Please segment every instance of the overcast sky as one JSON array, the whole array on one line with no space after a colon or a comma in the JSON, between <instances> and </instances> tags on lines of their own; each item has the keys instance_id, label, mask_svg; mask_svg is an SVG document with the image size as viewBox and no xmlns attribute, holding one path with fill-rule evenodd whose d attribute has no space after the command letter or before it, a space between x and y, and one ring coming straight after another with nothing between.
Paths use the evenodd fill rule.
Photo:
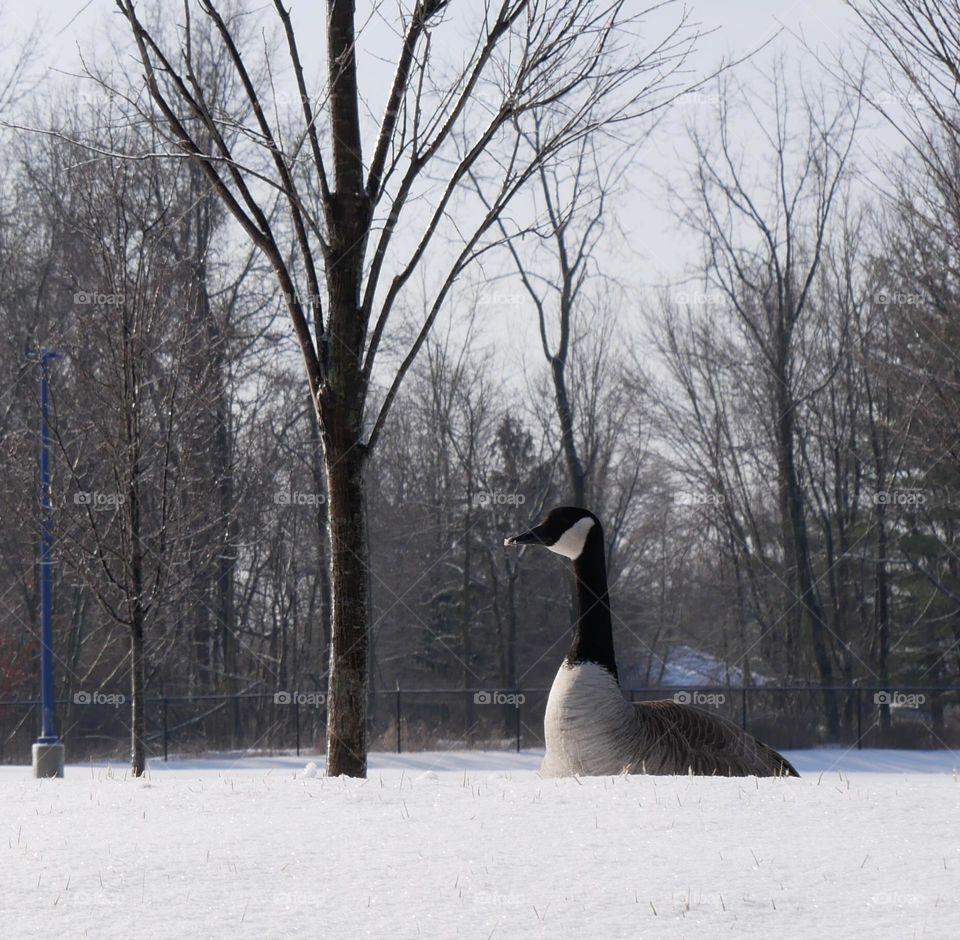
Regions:
<instances>
[{"instance_id":1,"label":"overcast sky","mask_svg":"<svg viewBox=\"0 0 960 940\"><path fill-rule=\"evenodd\" d=\"M705 33L689 66L696 75L709 74L722 59L736 59L772 40L749 64L737 68L745 83L761 82L775 56L784 55L790 69L801 70L812 81L825 77L814 55L831 62L845 48L861 44L855 19L841 0L807 0L803 2L772 2L768 0L705 0L688 6ZM697 242L681 231L665 200L661 179L676 176L689 163L683 128L691 113L680 110L660 127L629 171L630 194L619 219L627 234L610 253L609 266L636 296L676 279L697 258ZM14 44L38 20L42 27L40 61L35 68L43 83L63 82L70 73L80 72L79 49L88 53L100 47L107 24L119 16L112 0L0 0L7 44ZM309 72L319 72L323 37L320 0L288 0ZM389 79L397 42L385 28L371 33L373 46L359 60L361 87L380 86ZM882 128L862 135L860 150L876 150L873 132L890 144L889 131ZM534 321L529 317L529 331L520 348L536 348ZM358 15L362 18L369 5L357 0ZM506 311L517 330L517 310ZM168 0L172 7L180 9L180 0ZM689 107L711 107L708 103Z\"/></svg>"}]
</instances>

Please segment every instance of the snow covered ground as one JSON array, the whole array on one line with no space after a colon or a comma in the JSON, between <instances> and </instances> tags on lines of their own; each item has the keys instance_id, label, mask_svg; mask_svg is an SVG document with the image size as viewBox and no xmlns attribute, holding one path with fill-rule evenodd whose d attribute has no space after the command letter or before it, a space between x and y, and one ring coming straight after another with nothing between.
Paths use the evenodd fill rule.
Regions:
<instances>
[{"instance_id":1,"label":"snow covered ground","mask_svg":"<svg viewBox=\"0 0 960 940\"><path fill-rule=\"evenodd\" d=\"M175 761L153 764L144 782L126 778L123 766L69 766L64 781L34 781L25 767L0 767L0 819L5 830L0 863L0 931L5 938L52 936L224 937L651 938L960 938L960 756L954 753L818 750L788 754L803 775L800 780L638 777L542 780L535 775L540 755L460 752L373 756L369 780L324 779L306 757L257 757Z\"/></svg>"}]
</instances>

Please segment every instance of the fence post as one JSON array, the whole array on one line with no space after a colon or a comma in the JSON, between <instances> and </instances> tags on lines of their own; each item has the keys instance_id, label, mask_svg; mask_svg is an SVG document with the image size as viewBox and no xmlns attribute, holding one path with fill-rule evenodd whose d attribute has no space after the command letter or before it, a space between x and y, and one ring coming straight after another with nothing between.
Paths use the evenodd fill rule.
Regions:
<instances>
[{"instance_id":1,"label":"fence post","mask_svg":"<svg viewBox=\"0 0 960 940\"><path fill-rule=\"evenodd\" d=\"M162 719L163 741L163 759L166 763L168 759L168 723L167 698L164 696L162 700Z\"/></svg>"},{"instance_id":2,"label":"fence post","mask_svg":"<svg viewBox=\"0 0 960 940\"><path fill-rule=\"evenodd\" d=\"M399 680L396 681L396 697L395 701L396 713L396 750L397 754L401 754L401 746L402 742L401 735L401 723L402 719L401 702L401 690Z\"/></svg>"},{"instance_id":3,"label":"fence post","mask_svg":"<svg viewBox=\"0 0 960 940\"><path fill-rule=\"evenodd\" d=\"M299 758L301 747L300 724L300 710L298 698L295 698L295 716L296 738L296 754Z\"/></svg>"},{"instance_id":4,"label":"fence post","mask_svg":"<svg viewBox=\"0 0 960 940\"><path fill-rule=\"evenodd\" d=\"M746 732L748 723L747 712L747 689L745 687L741 689L741 719L742 729Z\"/></svg>"}]
</instances>

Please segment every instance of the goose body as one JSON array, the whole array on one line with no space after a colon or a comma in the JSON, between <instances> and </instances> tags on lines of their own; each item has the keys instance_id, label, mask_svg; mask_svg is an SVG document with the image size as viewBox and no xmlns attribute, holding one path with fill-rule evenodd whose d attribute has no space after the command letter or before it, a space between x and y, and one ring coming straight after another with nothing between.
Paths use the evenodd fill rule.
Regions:
<instances>
[{"instance_id":1,"label":"goose body","mask_svg":"<svg viewBox=\"0 0 960 940\"><path fill-rule=\"evenodd\" d=\"M541 770L542 775L550 777L577 775L614 775L629 771L637 745L634 715L631 705L623 696L612 674L606 669L594 663L565 664L560 668L550 690L544 720L544 731L546 751Z\"/></svg>"},{"instance_id":2,"label":"goose body","mask_svg":"<svg viewBox=\"0 0 960 940\"><path fill-rule=\"evenodd\" d=\"M546 777L630 774L692 774L732 776L799 776L790 763L781 755L725 719L671 700L631 703L621 694L613 647L602 535L598 519L586 510L566 506L552 511L544 522L530 532L506 540L506 544L540 544L572 560L577 579L578 615L573 642L550 690L544 721L546 752L540 772Z\"/></svg>"}]
</instances>

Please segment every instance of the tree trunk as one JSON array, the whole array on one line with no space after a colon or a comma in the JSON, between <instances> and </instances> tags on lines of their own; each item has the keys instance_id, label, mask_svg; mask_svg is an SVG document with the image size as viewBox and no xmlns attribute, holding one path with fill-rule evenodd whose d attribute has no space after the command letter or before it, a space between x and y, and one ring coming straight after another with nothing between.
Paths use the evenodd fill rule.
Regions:
<instances>
[{"instance_id":1,"label":"tree trunk","mask_svg":"<svg viewBox=\"0 0 960 940\"><path fill-rule=\"evenodd\" d=\"M204 694L212 690L211 634L210 629L210 608L207 589L209 582L208 572L202 568L197 568L192 578L191 597L200 601L191 605L192 620L193 676L192 690Z\"/></svg>"},{"instance_id":2,"label":"tree trunk","mask_svg":"<svg viewBox=\"0 0 960 940\"><path fill-rule=\"evenodd\" d=\"M462 595L461 637L462 667L462 678L463 688L467 689L474 684L474 675L471 665L473 659L471 629L472 625L471 596L472 563L471 534L473 526L472 511L474 498L472 472L468 468L466 488L466 514L464 520L464 550L461 591ZM466 741L469 748L475 739L476 711L473 696L467 695L465 700L466 706Z\"/></svg>"},{"instance_id":3,"label":"tree trunk","mask_svg":"<svg viewBox=\"0 0 960 940\"><path fill-rule=\"evenodd\" d=\"M320 361L326 372L323 389L316 389L319 420L323 436L329 507L331 617L327 715L327 775L366 776L367 720L367 693L370 613L367 526L363 476L366 452L362 444L363 412L366 390L362 372L365 326L360 303L366 241L369 234L370 204L365 190L356 66L353 0L329 0L328 11L329 114L335 186L325 203L330 245L326 253L328 324L325 336L319 337Z\"/></svg>"},{"instance_id":4,"label":"tree trunk","mask_svg":"<svg viewBox=\"0 0 960 940\"><path fill-rule=\"evenodd\" d=\"M131 772L134 777L141 777L145 770L145 750L144 746L145 730L144 697L145 675L144 652L144 628L142 611L137 607L131 627L130 641L131 669L130 687L131 695Z\"/></svg>"},{"instance_id":5,"label":"tree trunk","mask_svg":"<svg viewBox=\"0 0 960 940\"><path fill-rule=\"evenodd\" d=\"M217 555L214 562L216 627L220 649L223 672L222 691L229 695L237 694L237 632L235 594L237 555L237 528L234 477L234 442L223 331L219 322L211 309L208 294L206 263L204 259L199 270L203 314L205 318L215 409L213 416L215 424L210 455L210 468L217 487L217 509L222 524L213 540ZM231 732L235 744L241 733L239 703L235 698L231 706Z\"/></svg>"},{"instance_id":6,"label":"tree trunk","mask_svg":"<svg viewBox=\"0 0 960 940\"><path fill-rule=\"evenodd\" d=\"M874 612L877 646L877 672L880 683L885 689L889 689L889 668L888 664L889 642L889 598L888 561L887 504L882 500L874 498L874 516L877 528L877 542L875 566L875 587ZM887 488L885 450L881 442L878 423L874 414L871 397L868 401L868 419L870 423L870 433L874 462L875 484L877 493L885 492ZM892 727L889 704L885 702L880 705L880 724L882 740L886 741Z\"/></svg>"},{"instance_id":7,"label":"tree trunk","mask_svg":"<svg viewBox=\"0 0 960 940\"><path fill-rule=\"evenodd\" d=\"M130 680L131 702L131 772L134 777L142 776L145 768L144 738L145 734L144 693L145 682L144 639L146 614L144 592L144 557L141 493L143 469L141 461L143 438L141 423L141 385L139 367L134 344L135 325L125 312L122 331L123 351L123 399L126 407L125 424L125 440L129 462L127 471L126 490L129 557L129 576L126 588L126 605L131 641Z\"/></svg>"},{"instance_id":8,"label":"tree trunk","mask_svg":"<svg viewBox=\"0 0 960 940\"><path fill-rule=\"evenodd\" d=\"M794 403L785 395L779 395L778 400L780 411L778 425L778 465L781 502L781 511L786 517L788 557L794 568L799 601L809 620L813 650L822 686L833 685L833 671L826 638L826 629L822 608L813 576L802 494L797 474L793 417ZM824 691L823 697L828 733L834 741L839 734L839 714L835 693ZM786 388L787 369L782 372L781 387Z\"/></svg>"},{"instance_id":9,"label":"tree trunk","mask_svg":"<svg viewBox=\"0 0 960 940\"><path fill-rule=\"evenodd\" d=\"M329 561L330 555L328 533L328 497L323 462L323 442L315 408L311 409L309 415L311 426L311 456L310 467L316 494L323 494L323 499L317 501L316 514L315 518L318 532L318 550L324 562L318 575L320 583L320 609L321 631L320 647L317 651L316 661L312 657L308 666L311 670L322 664L323 658L330 645L331 587L329 573Z\"/></svg>"},{"instance_id":10,"label":"tree trunk","mask_svg":"<svg viewBox=\"0 0 960 940\"><path fill-rule=\"evenodd\" d=\"M145 731L144 696L145 681L144 640L145 613L143 605L143 552L141 540L141 524L138 482L139 463L135 460L132 484L129 488L130 561L130 640L131 746L131 772L134 777L142 776L145 769L145 751L144 747Z\"/></svg>"},{"instance_id":11,"label":"tree trunk","mask_svg":"<svg viewBox=\"0 0 960 940\"><path fill-rule=\"evenodd\" d=\"M517 582L519 575L519 568L511 575L508 570L508 633L507 646L508 684L511 689L516 689L519 681L517 653Z\"/></svg>"},{"instance_id":12,"label":"tree trunk","mask_svg":"<svg viewBox=\"0 0 960 940\"><path fill-rule=\"evenodd\" d=\"M551 361L551 368L554 387L556 407L561 430L561 439L570 488L570 492L573 505L585 508L586 492L586 474L578 454L574 430L574 416L567 389L565 373L566 355L565 350L562 356L554 356Z\"/></svg>"},{"instance_id":13,"label":"tree trunk","mask_svg":"<svg viewBox=\"0 0 960 940\"><path fill-rule=\"evenodd\" d=\"M327 775L366 776L367 732L367 695L369 600L369 576L366 514L363 481L364 459L355 434L343 433L337 425L324 422L324 453L329 498L330 574L332 592L330 664L327 709Z\"/></svg>"},{"instance_id":14,"label":"tree trunk","mask_svg":"<svg viewBox=\"0 0 960 940\"><path fill-rule=\"evenodd\" d=\"M741 653L741 685L748 688L753 684L750 661L750 654L753 644L748 641L747 631L748 617L748 605L744 583L744 576L738 555L738 546L731 533L728 538L728 552L734 571L734 584L735 588L738 634Z\"/></svg>"}]
</instances>

